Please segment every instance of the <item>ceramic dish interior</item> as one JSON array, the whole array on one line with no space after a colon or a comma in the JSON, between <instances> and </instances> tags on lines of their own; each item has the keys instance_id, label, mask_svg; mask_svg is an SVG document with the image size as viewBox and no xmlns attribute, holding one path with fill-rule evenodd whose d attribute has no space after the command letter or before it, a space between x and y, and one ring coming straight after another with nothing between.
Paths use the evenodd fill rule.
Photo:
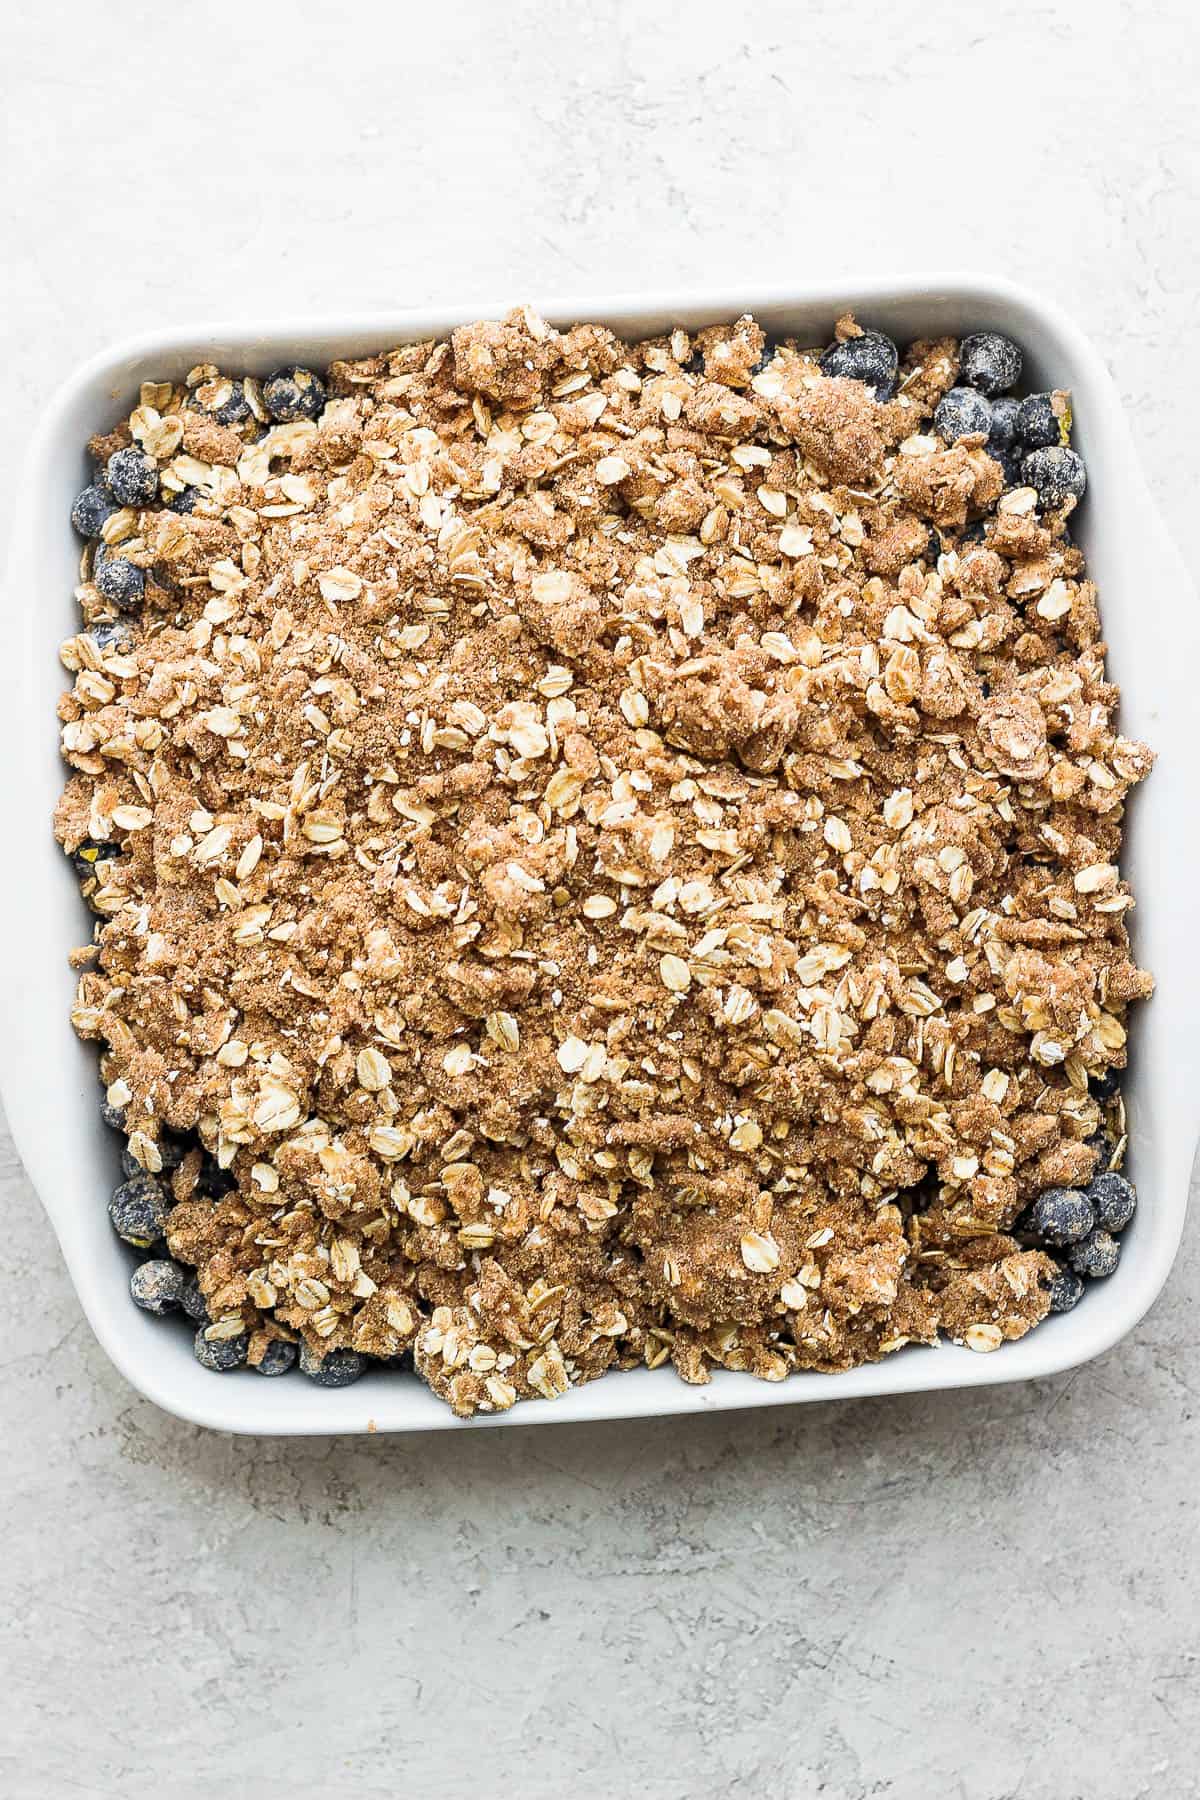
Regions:
<instances>
[{"instance_id":1,"label":"ceramic dish interior","mask_svg":"<svg viewBox=\"0 0 1200 1800\"><path fill-rule=\"evenodd\" d=\"M721 1371L707 1387L687 1387L668 1369L611 1375L551 1403L526 1404L498 1417L459 1422L414 1376L380 1371L341 1391L325 1391L300 1378L266 1382L247 1371L216 1377L193 1360L188 1335L142 1313L128 1299L129 1254L111 1233L105 1203L118 1177L116 1139L99 1121L95 1051L75 1040L67 1019L74 983L66 951L88 937L88 920L70 867L53 842L48 821L63 778L52 719L64 681L56 645L74 630L78 545L68 526L69 504L86 477L85 440L128 410L141 379L178 377L199 361L264 373L283 362L322 363L446 330L507 309L488 302L356 318L164 331L109 350L73 374L49 404L27 460L24 489L15 511L6 603L3 727L8 777L7 877L0 891L7 955L0 1062L4 1098L17 1147L52 1220L85 1312L103 1346L128 1381L161 1407L205 1426L246 1433L296 1434L474 1428L705 1412L1020 1380L1049 1375L1100 1354L1130 1330L1158 1294L1179 1245L1196 1134L1194 1096L1200 1087L1200 990L1192 908L1200 888L1200 835L1188 824L1198 764L1192 740L1200 635L1194 591L1149 497L1111 379L1097 354L1068 318L1036 297L997 280L929 277L861 280L825 287L550 302L541 309L556 325L596 318L624 334L646 337L676 323L692 328L752 311L770 333L821 341L845 308L900 339L997 327L1021 342L1029 385L1073 390L1076 442L1088 463L1090 488L1076 531L1098 584L1112 670L1123 689L1121 729L1155 746L1160 763L1133 803L1123 867L1141 901L1132 921L1136 956L1158 976L1157 997L1136 1012L1126 1097L1131 1134L1129 1168L1142 1197L1118 1272L1081 1306L987 1358L958 1347L909 1348L878 1364L831 1376L804 1372L776 1385Z\"/></svg>"}]
</instances>

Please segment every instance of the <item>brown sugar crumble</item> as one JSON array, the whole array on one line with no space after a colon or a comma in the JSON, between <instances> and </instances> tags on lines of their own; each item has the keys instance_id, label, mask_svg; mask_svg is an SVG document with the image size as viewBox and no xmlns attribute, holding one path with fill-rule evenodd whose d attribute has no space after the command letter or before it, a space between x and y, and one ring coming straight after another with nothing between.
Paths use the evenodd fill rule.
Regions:
<instances>
[{"instance_id":1,"label":"brown sugar crumble","mask_svg":"<svg viewBox=\"0 0 1200 1800\"><path fill-rule=\"evenodd\" d=\"M672 1364L691 1383L721 1366L777 1381L798 1369L837 1371L946 1334L982 1352L1043 1319L1059 1265L1021 1224L1037 1195L1093 1178L1106 1080L1125 1063L1126 1009L1151 986L1130 959L1119 857L1124 799L1152 757L1117 732L1095 594L1061 506L1010 480L979 434L946 444L931 417L960 370L956 340L919 341L902 356L894 397L819 370L820 347L772 346L752 318L629 345L598 324L558 331L524 308L429 341L334 365L321 382L233 378L210 366L142 388L138 407L93 453L140 450L158 473L152 502L110 507L80 566L83 628L61 651L75 684L59 706L69 779L54 821L60 843L85 861L97 940L83 952L73 1026L101 1046L101 1072L135 1164L162 1187L169 1255L198 1272L202 1338L256 1367L274 1344L302 1344L309 1373L333 1352L402 1357L461 1415L560 1394L609 1370ZM122 619L100 584L107 558L139 570L141 611Z\"/></svg>"}]
</instances>

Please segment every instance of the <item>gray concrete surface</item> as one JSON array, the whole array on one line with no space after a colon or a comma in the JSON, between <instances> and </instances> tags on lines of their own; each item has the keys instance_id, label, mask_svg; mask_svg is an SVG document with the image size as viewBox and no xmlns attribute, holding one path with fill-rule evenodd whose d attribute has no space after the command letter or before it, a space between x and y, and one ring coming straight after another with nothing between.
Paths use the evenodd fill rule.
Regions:
<instances>
[{"instance_id":1,"label":"gray concrete surface","mask_svg":"<svg viewBox=\"0 0 1200 1800\"><path fill-rule=\"evenodd\" d=\"M693 1800L749 1794L789 1800L1184 1800L1198 1792L1196 1495L1199 1479L1196 1228L1160 1301L1132 1339L1090 1368L1029 1388L703 1420L414 1440L260 1444L203 1434L159 1414L123 1386L83 1324L44 1216L5 1139L0 1145L4 1292L0 1578L0 1792L14 1800L235 1798ZM1200 32L1192 5L1037 0L661 4L448 0L439 7L66 1L5 11L0 30L6 180L0 193L4 395L2 506L41 398L61 370L118 334L168 318L385 306L400 302L965 263L1025 278L1074 309L1110 358L1166 515L1186 541L1195 507L1198 142L1193 100Z\"/></svg>"}]
</instances>

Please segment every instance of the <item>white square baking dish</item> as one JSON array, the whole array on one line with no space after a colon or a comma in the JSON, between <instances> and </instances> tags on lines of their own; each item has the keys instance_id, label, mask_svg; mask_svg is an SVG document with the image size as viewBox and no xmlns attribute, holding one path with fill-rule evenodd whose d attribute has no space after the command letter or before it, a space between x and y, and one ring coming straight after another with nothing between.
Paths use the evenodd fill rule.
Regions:
<instances>
[{"instance_id":1,"label":"white square baking dish","mask_svg":"<svg viewBox=\"0 0 1200 1800\"><path fill-rule=\"evenodd\" d=\"M879 1364L832 1376L801 1373L778 1385L723 1371L705 1388L685 1386L670 1369L610 1376L558 1399L469 1423L470 1428L707 1412L1022 1380L1059 1372L1108 1350L1144 1315L1167 1277L1182 1231L1196 1134L1195 1095L1200 1088L1200 980L1192 906L1200 885L1200 834L1189 820L1199 769L1194 740L1200 633L1194 590L1149 496L1111 379L1095 350L1059 309L1001 280L932 276L759 290L552 302L542 309L557 325L590 318L642 337L678 322L690 328L753 311L769 332L818 342L845 308L901 339L994 326L1021 343L1031 385L1073 390L1077 442L1089 466L1089 491L1077 528L1099 589L1113 672L1123 689L1121 729L1154 745L1160 764L1132 805L1124 868L1141 900L1132 922L1137 955L1158 977L1157 997L1136 1011L1126 1095L1131 1134L1129 1165L1142 1199L1117 1273L1077 1308L988 1357L948 1345L907 1349ZM86 477L85 440L129 409L141 379L177 377L201 360L262 373L286 361L319 365L339 354L360 354L507 310L479 303L361 317L164 330L105 352L74 373L50 402L28 455L23 491L16 507L6 595L3 733L8 784L10 874L0 893L7 957L0 1077L14 1140L55 1227L83 1308L106 1352L133 1386L166 1410L207 1427L246 1433L293 1434L466 1428L414 1376L380 1371L341 1391L325 1391L298 1377L268 1382L247 1371L218 1378L193 1361L188 1334L138 1311L128 1296L129 1257L109 1226L105 1203L118 1177L115 1138L99 1121L95 1050L76 1041L67 1019L74 985L66 951L89 936L89 922L70 867L51 838L50 817L62 780L53 709L66 680L55 652L76 626L77 545L67 521L70 503Z\"/></svg>"}]
</instances>

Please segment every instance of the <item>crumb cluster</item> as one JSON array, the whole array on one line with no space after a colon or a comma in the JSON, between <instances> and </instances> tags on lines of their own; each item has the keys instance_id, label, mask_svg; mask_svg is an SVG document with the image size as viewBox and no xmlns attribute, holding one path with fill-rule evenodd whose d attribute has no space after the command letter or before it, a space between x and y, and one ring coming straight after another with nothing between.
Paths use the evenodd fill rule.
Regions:
<instances>
[{"instance_id":1,"label":"crumb cluster","mask_svg":"<svg viewBox=\"0 0 1200 1800\"><path fill-rule=\"evenodd\" d=\"M1094 591L1066 525L970 438L947 446L929 420L959 371L955 340L912 344L893 399L818 370L819 349L766 345L753 318L629 345L596 324L559 332L524 310L332 369L320 416L270 426L256 384L200 367L181 384L147 383L128 422L93 445L102 457L135 443L159 465L158 500L105 518L102 543L144 574L144 608L118 630L85 551L79 595L85 626L62 650L75 684L59 708L69 779L55 821L64 847L99 846L88 888L101 925L80 963L75 1029L101 1044L103 1076L137 1164L167 1184L169 1251L197 1269L213 1335L248 1334L252 1365L280 1338L387 1359L404 1356L458 1413L499 1409L621 1369L667 1362L694 1383L718 1365L777 1381L796 1369L838 1370L947 1333L981 1351L1022 1335L1046 1313L1053 1263L1013 1228L1037 1193L1090 1178L1100 1111L1089 1087L1125 1061L1125 1010L1150 984L1130 960L1118 857L1124 799L1151 756L1117 731ZM235 1184L215 1197L199 1178L207 1150ZM192 1134L178 1167L162 1154L167 1134Z\"/></svg>"}]
</instances>

